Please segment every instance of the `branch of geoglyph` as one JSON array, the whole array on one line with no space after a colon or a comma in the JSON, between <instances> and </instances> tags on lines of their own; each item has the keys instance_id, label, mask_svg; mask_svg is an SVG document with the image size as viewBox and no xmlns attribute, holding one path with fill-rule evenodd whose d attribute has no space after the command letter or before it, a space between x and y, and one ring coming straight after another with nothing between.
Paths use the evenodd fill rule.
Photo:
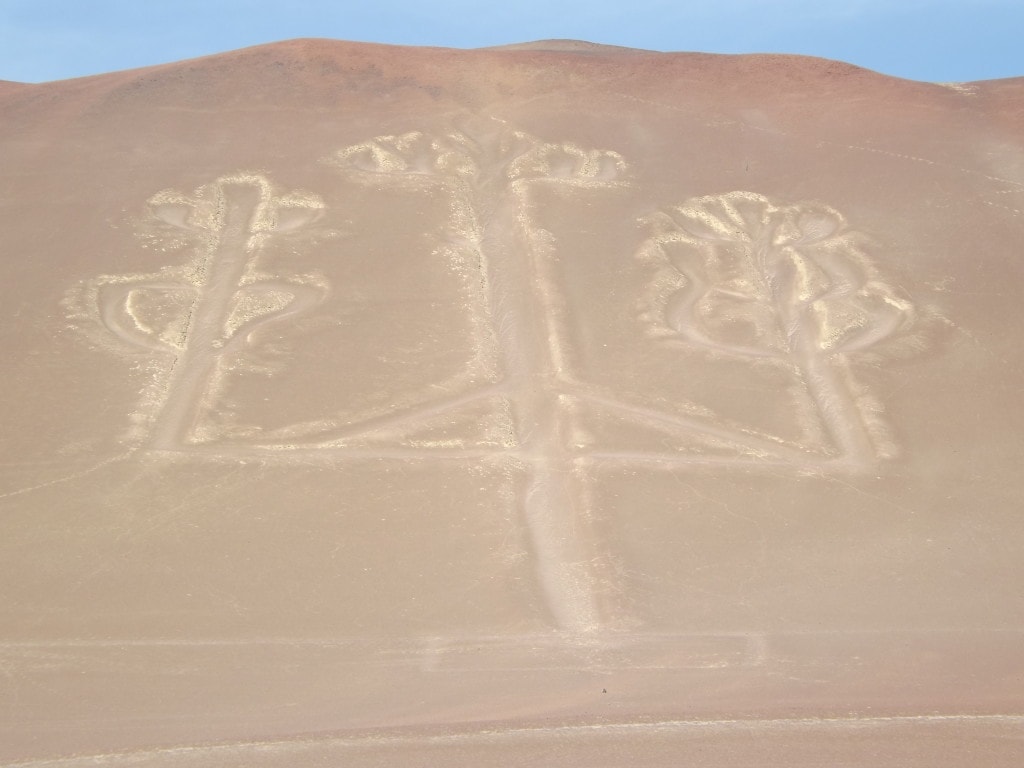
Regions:
<instances>
[{"instance_id":1,"label":"branch of geoglyph","mask_svg":"<svg viewBox=\"0 0 1024 768\"><path fill-rule=\"evenodd\" d=\"M477 165L470 148L465 143L449 137L437 137L419 132L411 132L399 135L383 135L337 150L324 161L348 173L378 175L398 175L406 178L440 176L471 176L477 173Z\"/></svg>"},{"instance_id":2,"label":"branch of geoglyph","mask_svg":"<svg viewBox=\"0 0 1024 768\"><path fill-rule=\"evenodd\" d=\"M187 196L169 189L155 195L148 201L153 219L190 239L200 236L194 259L182 265L165 267L156 275L114 278L100 288L97 295L101 320L113 333L128 342L150 350L169 352L185 350L188 322L175 339L161 338L161 329L147 328L131 305L141 294L187 294L181 302L179 321L184 320L215 266L211 261L227 209L227 189L233 185L258 189L259 197L246 228L245 251L254 252L271 236L303 227L322 214L323 205L318 198L301 192L275 196L268 180L261 176L243 173L223 177ZM248 307L248 315L291 314L310 305L307 289L297 287L291 290L293 300L261 312L257 307ZM235 290L259 291L260 277L256 275L252 256L246 258L246 267ZM230 338L235 330L225 328L226 338ZM168 239L178 243L178 236L171 234Z\"/></svg>"},{"instance_id":3,"label":"branch of geoglyph","mask_svg":"<svg viewBox=\"0 0 1024 768\"><path fill-rule=\"evenodd\" d=\"M754 193L737 192L694 199L684 206L660 212L646 221L654 231L653 242L686 283L666 305L665 322L690 342L723 352L749 357L777 357L782 350L772 350L772 335L782 333L788 351L818 349L824 355L855 353L905 330L914 319L913 306L878 279L856 235L846 230L842 217L834 210L818 204L779 206ZM735 344L714 335L705 320L731 310L735 312L732 322L745 321L758 330L766 348ZM811 331L818 337L813 340L796 338Z\"/></svg>"},{"instance_id":4,"label":"branch of geoglyph","mask_svg":"<svg viewBox=\"0 0 1024 768\"><path fill-rule=\"evenodd\" d=\"M628 166L620 154L611 150L599 149L587 149L572 143L545 143L531 137L532 141L528 149L511 160L507 168L507 175L510 180L537 180L542 179L583 183L608 183L620 178L626 171Z\"/></svg>"},{"instance_id":5,"label":"branch of geoglyph","mask_svg":"<svg viewBox=\"0 0 1024 768\"><path fill-rule=\"evenodd\" d=\"M718 244L696 243L688 237L665 235L651 243L664 261L671 265L682 285L665 300L662 322L687 342L716 353L748 358L777 359L783 357L782 351L768 346L756 346L729 341L715 336L707 329L705 316L731 303L748 313L755 307L754 299L721 283L715 284L708 279L705 264L721 249Z\"/></svg>"},{"instance_id":6,"label":"branch of geoglyph","mask_svg":"<svg viewBox=\"0 0 1024 768\"><path fill-rule=\"evenodd\" d=\"M100 319L103 325L120 340L132 346L149 351L170 354L179 352L182 339L163 338L160 329L145 326L132 306L133 299L141 290L166 294L189 293L187 304L194 300L195 288L183 282L162 282L146 279L125 282L111 278L109 282L101 282L97 289L96 297ZM182 314L187 309L183 305Z\"/></svg>"},{"instance_id":7,"label":"branch of geoglyph","mask_svg":"<svg viewBox=\"0 0 1024 768\"><path fill-rule=\"evenodd\" d=\"M794 248L793 258L806 260L825 275L820 288L801 302L813 318L818 330L819 347L828 355L850 355L867 350L909 330L918 317L913 303L878 278L866 256L853 239L837 237L830 242L804 253L798 248Z\"/></svg>"}]
</instances>

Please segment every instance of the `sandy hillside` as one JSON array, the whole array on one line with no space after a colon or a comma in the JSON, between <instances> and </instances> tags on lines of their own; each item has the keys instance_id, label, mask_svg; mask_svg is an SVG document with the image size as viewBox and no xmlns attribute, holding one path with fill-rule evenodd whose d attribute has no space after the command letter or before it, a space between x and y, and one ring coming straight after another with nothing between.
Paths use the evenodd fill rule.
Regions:
<instances>
[{"instance_id":1,"label":"sandy hillside","mask_svg":"<svg viewBox=\"0 0 1024 768\"><path fill-rule=\"evenodd\" d=\"M581 766L1018 766L1024 758L1024 400L1024 259L1024 79L927 85L811 57L662 54L560 40L470 51L297 40L151 68L37 85L0 82L0 683L0 766L576 765Z\"/></svg>"}]
</instances>

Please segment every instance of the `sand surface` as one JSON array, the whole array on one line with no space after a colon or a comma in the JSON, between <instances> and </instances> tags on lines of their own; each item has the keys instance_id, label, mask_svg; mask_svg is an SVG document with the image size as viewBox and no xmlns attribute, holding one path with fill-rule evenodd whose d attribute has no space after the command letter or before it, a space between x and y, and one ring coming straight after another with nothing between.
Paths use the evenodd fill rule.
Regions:
<instances>
[{"instance_id":1,"label":"sand surface","mask_svg":"<svg viewBox=\"0 0 1024 768\"><path fill-rule=\"evenodd\" d=\"M1018 766L1024 763L1024 309L1024 79L941 85L897 80L841 63L803 57L664 54L559 41L464 52L303 39L168 65L40 85L0 83L0 766L576 765L581 766Z\"/></svg>"}]
</instances>

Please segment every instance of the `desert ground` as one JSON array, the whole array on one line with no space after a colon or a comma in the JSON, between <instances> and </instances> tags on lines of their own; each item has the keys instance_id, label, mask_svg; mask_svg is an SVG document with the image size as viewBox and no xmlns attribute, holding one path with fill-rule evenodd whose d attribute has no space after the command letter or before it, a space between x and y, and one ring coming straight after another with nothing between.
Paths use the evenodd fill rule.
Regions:
<instances>
[{"instance_id":1,"label":"desert ground","mask_svg":"<svg viewBox=\"0 0 1024 768\"><path fill-rule=\"evenodd\" d=\"M169 65L36 85L0 82L0 766L106 766L448 765L1004 767L1024 762L1024 345L1024 78L961 84L920 84L812 57L668 54L559 41L466 51L298 39Z\"/></svg>"}]
</instances>

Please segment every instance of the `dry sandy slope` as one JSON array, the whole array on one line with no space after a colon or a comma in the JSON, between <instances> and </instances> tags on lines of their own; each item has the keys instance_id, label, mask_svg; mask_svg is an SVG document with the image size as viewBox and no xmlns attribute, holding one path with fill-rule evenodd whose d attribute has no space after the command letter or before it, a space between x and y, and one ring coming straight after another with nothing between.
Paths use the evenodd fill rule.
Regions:
<instances>
[{"instance_id":1,"label":"dry sandy slope","mask_svg":"<svg viewBox=\"0 0 1024 768\"><path fill-rule=\"evenodd\" d=\"M837 62L802 57L648 53L559 41L466 52L300 39L169 65L39 85L0 83L0 421L0 761L5 765L293 765L298 758L360 764L535 764L540 756L558 765L1017 765L1024 750L1022 455L1021 245L1024 240L1024 78L950 86L902 81Z\"/></svg>"}]
</instances>

